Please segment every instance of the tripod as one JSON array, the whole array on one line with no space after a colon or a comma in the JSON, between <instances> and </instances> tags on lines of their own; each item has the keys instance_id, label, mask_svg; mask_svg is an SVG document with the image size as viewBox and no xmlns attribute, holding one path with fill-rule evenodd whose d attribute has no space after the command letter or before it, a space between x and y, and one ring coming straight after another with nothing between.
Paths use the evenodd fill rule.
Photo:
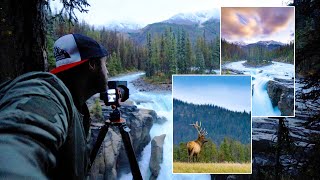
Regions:
<instances>
[{"instance_id":1,"label":"tripod","mask_svg":"<svg viewBox=\"0 0 320 180\"><path fill-rule=\"evenodd\" d=\"M109 126L116 126L119 128L122 139L124 143L124 145L128 159L129 159L130 167L133 177L136 180L142 180L141 172L140 171L136 158L131 142L131 140L129 134L130 130L128 126L126 125L126 121L122 118L120 118L121 113L120 112L117 108L117 106L111 106L113 110L110 114L109 120L105 121L104 127L103 125L100 130L95 144L90 155L90 160L89 171L95 159L101 145L108 131Z\"/></svg>"}]
</instances>

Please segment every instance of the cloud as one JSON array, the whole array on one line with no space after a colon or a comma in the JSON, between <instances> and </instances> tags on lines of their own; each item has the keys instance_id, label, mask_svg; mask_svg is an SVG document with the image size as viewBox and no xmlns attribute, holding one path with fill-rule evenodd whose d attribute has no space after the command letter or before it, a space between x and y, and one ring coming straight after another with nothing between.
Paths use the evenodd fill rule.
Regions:
<instances>
[{"instance_id":1,"label":"cloud","mask_svg":"<svg viewBox=\"0 0 320 180\"><path fill-rule=\"evenodd\" d=\"M294 8L286 7L238 7L234 8L228 7L223 7L221 13L221 29L222 37L228 40L245 39L255 38L260 37L266 37L280 32L289 28L295 28L293 27L289 27L294 19Z\"/></svg>"}]
</instances>

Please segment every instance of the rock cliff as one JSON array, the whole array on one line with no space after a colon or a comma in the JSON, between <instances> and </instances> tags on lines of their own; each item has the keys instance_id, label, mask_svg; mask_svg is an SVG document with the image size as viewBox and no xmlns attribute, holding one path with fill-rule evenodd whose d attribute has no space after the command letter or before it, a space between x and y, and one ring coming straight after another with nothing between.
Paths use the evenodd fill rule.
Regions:
<instances>
[{"instance_id":1,"label":"rock cliff","mask_svg":"<svg viewBox=\"0 0 320 180\"><path fill-rule=\"evenodd\" d=\"M151 172L151 175L150 180L157 179L158 176L160 171L160 164L162 163L163 159L163 148L164 140L166 136L166 134L162 134L162 135L154 137L151 143L151 154L149 167Z\"/></svg>"},{"instance_id":2,"label":"rock cliff","mask_svg":"<svg viewBox=\"0 0 320 180\"><path fill-rule=\"evenodd\" d=\"M282 116L292 116L294 113L294 90L293 81L278 79L274 79L276 80L272 80L267 83L267 91L270 98L273 106L278 106Z\"/></svg>"}]
</instances>

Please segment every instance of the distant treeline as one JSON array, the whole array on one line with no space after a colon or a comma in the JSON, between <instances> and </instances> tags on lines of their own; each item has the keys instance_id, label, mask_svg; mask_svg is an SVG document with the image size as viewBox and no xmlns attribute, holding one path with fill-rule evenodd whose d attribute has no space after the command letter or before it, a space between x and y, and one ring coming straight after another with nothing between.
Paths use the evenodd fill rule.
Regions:
<instances>
[{"instance_id":1,"label":"distant treeline","mask_svg":"<svg viewBox=\"0 0 320 180\"><path fill-rule=\"evenodd\" d=\"M225 137L219 147L212 141L210 140L202 146L201 153L200 151L199 157L199 161L202 162L211 163L224 162L236 162L240 163L249 162L251 161L251 148L250 144L242 144L241 142ZM188 153L186 145L186 142L183 142L178 145L174 145L173 150L173 160L175 161L184 162L188 162Z\"/></svg>"},{"instance_id":2,"label":"distant treeline","mask_svg":"<svg viewBox=\"0 0 320 180\"><path fill-rule=\"evenodd\" d=\"M272 61L284 62L293 64L294 62L294 45L292 41L288 44L278 47L274 49L270 49L266 46L260 45L259 44L247 46L241 46L236 44L230 43L223 39L221 41L221 53L222 62L245 60L247 60L248 63L252 65L261 65L270 63Z\"/></svg>"},{"instance_id":3,"label":"distant treeline","mask_svg":"<svg viewBox=\"0 0 320 180\"><path fill-rule=\"evenodd\" d=\"M207 138L211 139L219 145L223 140L227 136L238 141L245 144L251 142L251 119L250 112L237 112L213 105L203 105L188 103L182 101L174 98L173 103L173 119L174 123L173 130L174 134L173 141L174 144L178 144L181 142L187 142L193 140L197 138L197 132L190 124L194 123L197 121L202 122L202 126L206 129L208 133Z\"/></svg>"},{"instance_id":4,"label":"distant treeline","mask_svg":"<svg viewBox=\"0 0 320 180\"><path fill-rule=\"evenodd\" d=\"M71 33L77 33L89 36L106 47L110 55L110 60L107 62L108 70L111 76L128 71L141 70L145 70L147 77L162 76L167 79L171 79L171 74L201 73L208 72L214 69L219 69L219 58L220 54L219 37L209 42L205 41L205 35L197 38L197 41L194 45L190 40L189 35L182 29L177 32L173 32L170 28L166 29L164 33L151 37L150 33L147 34L147 43L142 45L137 43L131 39L129 34L113 30L113 31L102 28L98 29L84 21L80 22L69 22L65 16L60 19L56 18L48 24L47 44L48 54L49 69L55 68L55 61L53 55L53 45L55 40L64 35Z\"/></svg>"},{"instance_id":5,"label":"distant treeline","mask_svg":"<svg viewBox=\"0 0 320 180\"><path fill-rule=\"evenodd\" d=\"M193 45L188 34L181 28L176 34L169 28L165 30L165 33L151 37L150 32L147 36L147 49L148 57L146 63L146 68L145 68L147 77L156 75L158 76L165 75L166 77L171 79L172 74L204 73L212 73L212 70L219 69L219 60L220 52L219 39L217 38L209 42L206 42L205 36L197 38L195 45Z\"/></svg>"},{"instance_id":6,"label":"distant treeline","mask_svg":"<svg viewBox=\"0 0 320 180\"><path fill-rule=\"evenodd\" d=\"M55 61L53 55L53 45L55 40L64 35L71 33L77 33L89 36L106 47L111 58L107 63L109 73L112 76L123 72L135 70L142 70L145 68L145 64L147 56L146 48L135 43L123 34L116 31L111 31L104 28L100 29L96 29L94 26L88 25L85 21L79 22L72 22L72 24L66 20L64 21L59 20L55 18L50 25L48 23L49 29L47 37L48 41L48 50L49 58L48 56L49 67L52 68L55 66Z\"/></svg>"}]
</instances>

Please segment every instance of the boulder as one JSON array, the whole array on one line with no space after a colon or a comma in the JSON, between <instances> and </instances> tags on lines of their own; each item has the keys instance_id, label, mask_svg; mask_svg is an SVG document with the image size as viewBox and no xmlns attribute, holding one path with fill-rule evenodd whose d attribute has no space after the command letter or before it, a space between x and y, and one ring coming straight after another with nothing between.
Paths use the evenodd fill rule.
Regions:
<instances>
[{"instance_id":1,"label":"boulder","mask_svg":"<svg viewBox=\"0 0 320 180\"><path fill-rule=\"evenodd\" d=\"M166 134L162 134L162 135L154 137L151 143L151 154L149 168L151 172L151 175L150 180L157 179L158 176L160 171L160 164L162 163L163 159L163 148L164 140L166 136Z\"/></svg>"},{"instance_id":2,"label":"boulder","mask_svg":"<svg viewBox=\"0 0 320 180\"><path fill-rule=\"evenodd\" d=\"M269 81L268 80L267 87L267 91L270 98L271 102L273 106L277 106L279 101L280 101L280 98L282 93L285 88L282 84L277 81L271 81L273 80Z\"/></svg>"},{"instance_id":3,"label":"boulder","mask_svg":"<svg viewBox=\"0 0 320 180\"><path fill-rule=\"evenodd\" d=\"M271 80L267 83L267 91L270 98L273 106L278 106L279 110L281 111L281 115L284 116L289 116L293 115L294 103L294 92L293 81L288 82L290 81L281 80L277 81Z\"/></svg>"},{"instance_id":4,"label":"boulder","mask_svg":"<svg viewBox=\"0 0 320 180\"><path fill-rule=\"evenodd\" d=\"M118 127L109 127L108 132L100 149L91 170L90 179L109 179L113 180L118 178L121 172L126 173L130 173L130 167L126 152L124 148L122 139ZM157 119L157 115L153 110L139 109L135 106L131 104L123 104L119 109L121 113L121 117L125 119L128 127L132 130L129 132L131 139L132 145L134 149L137 159L141 158L141 153L145 146L150 142L151 138L149 133L155 119ZM92 144L94 143L99 132L98 127L103 125L103 123L96 122L91 124L91 130ZM105 119L109 119L109 114L112 110L111 108L106 106L102 105L102 111Z\"/></svg>"}]
</instances>

